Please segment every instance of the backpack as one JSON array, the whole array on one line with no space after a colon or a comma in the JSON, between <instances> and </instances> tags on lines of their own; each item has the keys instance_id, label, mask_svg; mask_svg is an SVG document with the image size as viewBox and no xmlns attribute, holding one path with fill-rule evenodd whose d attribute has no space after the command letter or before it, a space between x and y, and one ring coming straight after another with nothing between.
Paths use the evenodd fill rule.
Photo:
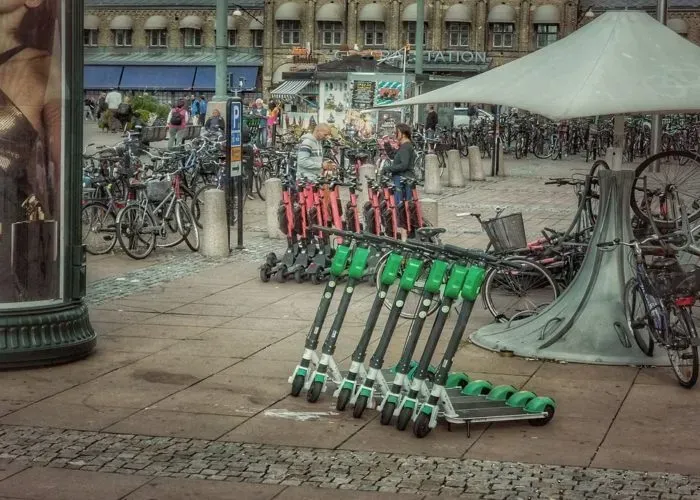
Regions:
<instances>
[{"instance_id":1,"label":"backpack","mask_svg":"<svg viewBox=\"0 0 700 500\"><path fill-rule=\"evenodd\" d=\"M183 119L182 114L179 108L174 108L171 110L171 114L170 125L177 126L178 126L182 125Z\"/></svg>"}]
</instances>

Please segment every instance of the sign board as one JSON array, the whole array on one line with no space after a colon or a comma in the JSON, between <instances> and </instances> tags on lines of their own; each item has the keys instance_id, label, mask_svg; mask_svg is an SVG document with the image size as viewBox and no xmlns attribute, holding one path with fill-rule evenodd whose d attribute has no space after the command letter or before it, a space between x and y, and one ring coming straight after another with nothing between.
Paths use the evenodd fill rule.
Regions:
<instances>
[{"instance_id":1,"label":"sign board","mask_svg":"<svg viewBox=\"0 0 700 500\"><path fill-rule=\"evenodd\" d=\"M372 81L365 81L355 80L353 84L351 102L351 108L361 110L373 107L375 94L376 82Z\"/></svg>"},{"instance_id":2,"label":"sign board","mask_svg":"<svg viewBox=\"0 0 700 500\"><path fill-rule=\"evenodd\" d=\"M231 125L230 148L230 177L240 177L242 174L242 122L243 118L242 109L242 103L239 101L232 101L230 104L229 116L230 116Z\"/></svg>"},{"instance_id":3,"label":"sign board","mask_svg":"<svg viewBox=\"0 0 700 500\"><path fill-rule=\"evenodd\" d=\"M468 51L435 51L427 50L423 52L424 70L426 65L440 69L446 69L450 67L468 66L477 68L486 67L490 64L491 59L486 52ZM384 62L399 67L403 66L404 54L404 50L383 50L381 51L372 51L367 53L379 61ZM415 51L409 50L406 55L407 68L415 66ZM348 55L354 54L354 52L349 52L337 51L334 55L335 59L341 59Z\"/></svg>"}]
</instances>

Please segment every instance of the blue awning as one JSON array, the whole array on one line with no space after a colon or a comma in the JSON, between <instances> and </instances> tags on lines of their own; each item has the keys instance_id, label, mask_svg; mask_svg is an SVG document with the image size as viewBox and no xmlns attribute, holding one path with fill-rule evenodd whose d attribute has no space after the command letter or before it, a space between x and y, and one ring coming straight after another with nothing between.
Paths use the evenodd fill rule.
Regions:
<instances>
[{"instance_id":1,"label":"blue awning","mask_svg":"<svg viewBox=\"0 0 700 500\"><path fill-rule=\"evenodd\" d=\"M230 88L238 88L240 79L244 79L243 90L254 90L257 86L257 78L259 67L255 66L230 66L228 69L228 84ZM209 66L199 66L197 70L194 82L194 89L202 91L211 90L215 90L215 67Z\"/></svg>"},{"instance_id":2,"label":"blue awning","mask_svg":"<svg viewBox=\"0 0 700 500\"><path fill-rule=\"evenodd\" d=\"M123 66L108 66L86 65L84 68L84 81L83 85L84 89L93 90L106 90L118 87L122 76Z\"/></svg>"},{"instance_id":3,"label":"blue awning","mask_svg":"<svg viewBox=\"0 0 700 500\"><path fill-rule=\"evenodd\" d=\"M196 67L186 66L125 66L120 85L120 89L137 90L161 90L188 91L192 89L195 72Z\"/></svg>"}]
</instances>

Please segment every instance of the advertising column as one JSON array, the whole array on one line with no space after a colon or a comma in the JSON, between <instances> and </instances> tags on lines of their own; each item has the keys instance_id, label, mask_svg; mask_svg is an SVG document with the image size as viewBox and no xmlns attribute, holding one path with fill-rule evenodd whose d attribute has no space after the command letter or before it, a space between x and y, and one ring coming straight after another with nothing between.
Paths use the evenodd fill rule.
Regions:
<instances>
[{"instance_id":1,"label":"advertising column","mask_svg":"<svg viewBox=\"0 0 700 500\"><path fill-rule=\"evenodd\" d=\"M0 54L0 367L18 366L66 361L88 354L94 346L95 338L82 300L85 286L85 271L80 232L80 143L82 139L82 1L35 0L31 2L15 1L0 1L0 38L3 50Z\"/></svg>"}]
</instances>

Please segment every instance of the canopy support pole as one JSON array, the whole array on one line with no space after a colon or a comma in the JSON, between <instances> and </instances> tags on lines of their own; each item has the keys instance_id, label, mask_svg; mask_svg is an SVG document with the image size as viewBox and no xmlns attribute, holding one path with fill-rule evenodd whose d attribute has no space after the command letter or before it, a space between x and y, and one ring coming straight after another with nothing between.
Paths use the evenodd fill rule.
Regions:
<instances>
[{"instance_id":1,"label":"canopy support pole","mask_svg":"<svg viewBox=\"0 0 700 500\"><path fill-rule=\"evenodd\" d=\"M508 324L500 323L488 325L474 332L470 337L473 343L489 350L510 352L519 356L573 362L618 365L669 365L661 348L653 358L645 356L627 332L623 303L624 287L631 274L629 247L619 247L605 251L598 248L597 244L619 238L623 241L631 241L630 197L634 179L634 171L600 171L601 197L599 216L581 269L574 280L558 299L537 315Z\"/></svg>"},{"instance_id":2,"label":"canopy support pole","mask_svg":"<svg viewBox=\"0 0 700 500\"><path fill-rule=\"evenodd\" d=\"M662 132L662 120L663 116L659 114L652 115L650 136L651 142L650 154L654 155L660 152ZM657 7L657 20L662 24L666 25L667 15L667 0L658 0ZM653 172L660 172L660 164L657 160L653 166Z\"/></svg>"}]
</instances>

